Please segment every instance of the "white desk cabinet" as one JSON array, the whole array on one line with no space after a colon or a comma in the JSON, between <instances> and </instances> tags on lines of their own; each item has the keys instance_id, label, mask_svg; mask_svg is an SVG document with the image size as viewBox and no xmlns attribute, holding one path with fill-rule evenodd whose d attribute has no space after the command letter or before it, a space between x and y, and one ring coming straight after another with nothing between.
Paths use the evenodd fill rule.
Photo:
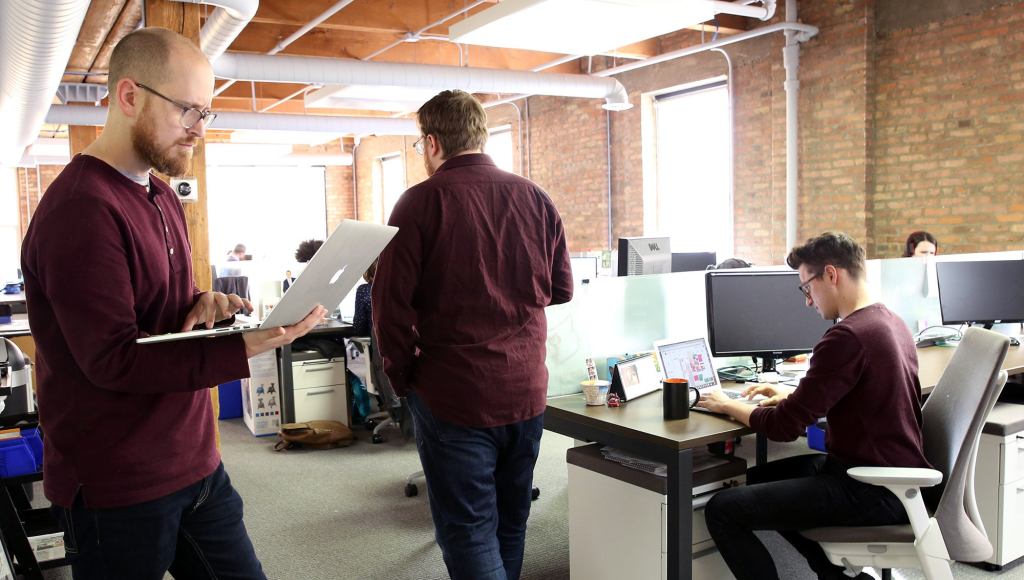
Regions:
<instances>
[{"instance_id":1,"label":"white desk cabinet","mask_svg":"<svg viewBox=\"0 0 1024 580\"><path fill-rule=\"evenodd\" d=\"M345 361L343 357L326 359L319 355L315 358L296 351L293 355L292 370L292 393L294 408L294 422L302 422L316 420L334 420L350 425L345 368Z\"/></svg>"},{"instance_id":2,"label":"white desk cabinet","mask_svg":"<svg viewBox=\"0 0 1024 580\"><path fill-rule=\"evenodd\" d=\"M993 556L985 561L992 565L1001 567L1024 555L1024 405L1011 403L997 403L987 420L979 445L975 481L975 494L987 535L994 548Z\"/></svg>"}]
</instances>

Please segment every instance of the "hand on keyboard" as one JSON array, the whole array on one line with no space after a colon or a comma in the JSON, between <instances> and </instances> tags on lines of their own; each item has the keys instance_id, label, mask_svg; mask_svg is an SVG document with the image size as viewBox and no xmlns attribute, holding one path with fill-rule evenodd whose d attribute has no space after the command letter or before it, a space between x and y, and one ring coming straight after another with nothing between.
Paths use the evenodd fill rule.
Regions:
<instances>
[{"instance_id":1,"label":"hand on keyboard","mask_svg":"<svg viewBox=\"0 0 1024 580\"><path fill-rule=\"evenodd\" d=\"M765 397L757 403L761 406L773 406L777 405L791 394L795 388L779 384L754 384L743 391L741 395L747 397L752 395Z\"/></svg>"}]
</instances>

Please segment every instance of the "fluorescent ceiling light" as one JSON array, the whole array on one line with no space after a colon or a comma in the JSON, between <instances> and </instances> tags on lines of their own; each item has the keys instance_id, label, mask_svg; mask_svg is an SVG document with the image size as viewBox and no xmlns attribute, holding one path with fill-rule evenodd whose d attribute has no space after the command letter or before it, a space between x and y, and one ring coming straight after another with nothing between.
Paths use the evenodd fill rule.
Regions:
<instances>
[{"instance_id":1,"label":"fluorescent ceiling light","mask_svg":"<svg viewBox=\"0 0 1024 580\"><path fill-rule=\"evenodd\" d=\"M230 142L236 144L288 144L322 145L340 138L343 134L336 134L320 132L289 131L233 130L229 138Z\"/></svg>"},{"instance_id":2,"label":"fluorescent ceiling light","mask_svg":"<svg viewBox=\"0 0 1024 580\"><path fill-rule=\"evenodd\" d=\"M399 112L414 111L440 91L434 88L415 88L391 86L329 85L320 89L307 93L305 97L306 108L321 108L371 110Z\"/></svg>"},{"instance_id":3,"label":"fluorescent ceiling light","mask_svg":"<svg viewBox=\"0 0 1024 580\"><path fill-rule=\"evenodd\" d=\"M449 28L449 40L460 43L581 55L590 55L608 52L614 49L710 20L715 16L715 11L702 0L505 0L496 5L455 24Z\"/></svg>"}]
</instances>

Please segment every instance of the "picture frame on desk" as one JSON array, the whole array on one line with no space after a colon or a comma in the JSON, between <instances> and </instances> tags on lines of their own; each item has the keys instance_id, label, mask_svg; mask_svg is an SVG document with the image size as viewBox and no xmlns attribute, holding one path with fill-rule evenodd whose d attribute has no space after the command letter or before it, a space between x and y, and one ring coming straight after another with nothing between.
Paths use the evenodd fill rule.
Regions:
<instances>
[{"instance_id":1,"label":"picture frame on desk","mask_svg":"<svg viewBox=\"0 0 1024 580\"><path fill-rule=\"evenodd\" d=\"M610 392L617 394L625 402L661 389L661 376L656 364L655 358L652 353L644 353L618 362L613 368Z\"/></svg>"}]
</instances>

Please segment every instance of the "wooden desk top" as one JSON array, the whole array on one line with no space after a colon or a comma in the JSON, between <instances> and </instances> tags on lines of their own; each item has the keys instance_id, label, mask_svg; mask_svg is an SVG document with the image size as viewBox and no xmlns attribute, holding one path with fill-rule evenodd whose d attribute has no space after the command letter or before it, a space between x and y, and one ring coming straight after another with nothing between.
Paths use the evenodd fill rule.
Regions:
<instances>
[{"instance_id":1,"label":"wooden desk top","mask_svg":"<svg viewBox=\"0 0 1024 580\"><path fill-rule=\"evenodd\" d=\"M918 373L923 393L928 394L934 389L955 351L955 347L941 346L922 347L917 350L919 366ZM1002 367L1010 375L1024 372L1024 346L1010 346Z\"/></svg>"},{"instance_id":2,"label":"wooden desk top","mask_svg":"<svg viewBox=\"0 0 1024 580\"><path fill-rule=\"evenodd\" d=\"M660 390L629 402L618 408L585 405L582 394L561 396L548 399L546 418L585 429L595 429L637 442L669 449L682 449L699 447L705 444L725 440L733 436L749 434L752 430L730 419L709 414L691 411L689 418L685 420L665 421L662 415L662 397ZM955 348L935 346L918 349L919 373L923 393L927 394L934 388L953 355ZM1011 346L1002 368L1012 375L1024 372L1024 346Z\"/></svg>"},{"instance_id":3,"label":"wooden desk top","mask_svg":"<svg viewBox=\"0 0 1024 580\"><path fill-rule=\"evenodd\" d=\"M598 427L607 432L614 433L653 445L675 449L695 448L710 443L726 440L731 437L752 433L750 429L730 419L701 412L691 411L688 419L668 421L663 419L662 391L657 391L625 403L622 407L590 406L585 404L582 394L561 396L548 399L546 416L582 426Z\"/></svg>"}]
</instances>

